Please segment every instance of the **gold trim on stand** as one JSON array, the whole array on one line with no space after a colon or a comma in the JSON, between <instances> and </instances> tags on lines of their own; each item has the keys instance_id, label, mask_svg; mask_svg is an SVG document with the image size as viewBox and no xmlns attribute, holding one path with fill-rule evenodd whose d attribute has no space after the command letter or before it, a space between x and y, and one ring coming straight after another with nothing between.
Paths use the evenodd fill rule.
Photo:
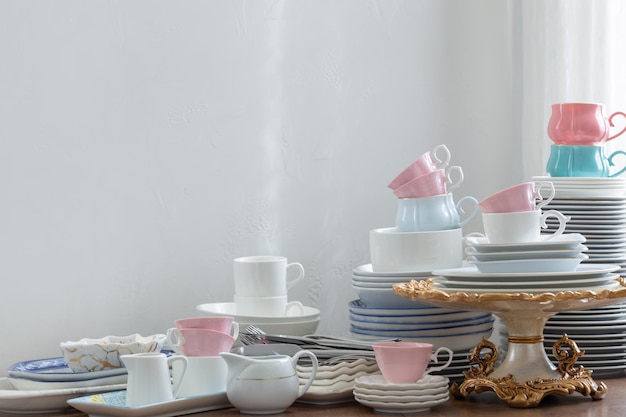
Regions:
<instances>
[{"instance_id":1,"label":"gold trim on stand","mask_svg":"<svg viewBox=\"0 0 626 417\"><path fill-rule=\"evenodd\" d=\"M526 344L531 344L540 343L544 341L544 337L542 335L538 336L522 336L524 337L517 336L513 336L509 335L507 340L511 343Z\"/></svg>"},{"instance_id":2,"label":"gold trim on stand","mask_svg":"<svg viewBox=\"0 0 626 417\"><path fill-rule=\"evenodd\" d=\"M461 384L453 383L449 391L456 397L463 398L474 392L478 393L492 391L509 406L517 408L537 407L543 398L551 394L568 395L578 392L595 400L603 399L608 389L604 383L596 383L591 376L592 371L585 370L583 366L576 367L576 361L585 354L566 334L553 345L553 352L558 361L558 368L547 357L543 344L543 326L549 317L561 311L585 309L609 305L626 298L626 279L616 278L614 287L585 288L552 292L505 293L493 292L454 292L432 279L393 284L393 290L398 295L440 307L492 312L500 317L507 325L509 332L507 357L496 367L496 362L499 352L493 343L484 339L476 346L468 358L471 364L469 370L464 372L464 380ZM524 358L521 364L518 358Z\"/></svg>"}]
</instances>

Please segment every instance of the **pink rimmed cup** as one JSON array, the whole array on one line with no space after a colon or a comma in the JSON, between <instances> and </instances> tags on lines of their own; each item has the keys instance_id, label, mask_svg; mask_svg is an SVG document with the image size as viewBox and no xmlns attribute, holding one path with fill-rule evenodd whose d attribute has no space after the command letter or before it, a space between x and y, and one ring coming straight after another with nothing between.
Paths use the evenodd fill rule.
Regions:
<instances>
[{"instance_id":1,"label":"pink rimmed cup","mask_svg":"<svg viewBox=\"0 0 626 417\"><path fill-rule=\"evenodd\" d=\"M614 127L613 117L620 115L626 119L626 113L620 112L616 112L612 114L607 118L604 105L597 103L558 103L552 105L552 113L548 125L548 135L556 145L588 145L599 144L616 138L626 132L626 126L616 134L610 136L610 127Z\"/></svg>"},{"instance_id":2,"label":"pink rimmed cup","mask_svg":"<svg viewBox=\"0 0 626 417\"><path fill-rule=\"evenodd\" d=\"M451 156L450 152L446 146L442 144L435 147L432 151L426 152L408 166L389 183L388 187L394 190L413 179L438 169L443 169L448 166Z\"/></svg>"},{"instance_id":3,"label":"pink rimmed cup","mask_svg":"<svg viewBox=\"0 0 626 417\"><path fill-rule=\"evenodd\" d=\"M234 321L234 317L226 316L205 316L201 317L195 317L179 319L173 321L177 329L192 328L205 329L214 330L228 334L234 338L237 338L239 333L239 327L238 323Z\"/></svg>"},{"instance_id":4,"label":"pink rimmed cup","mask_svg":"<svg viewBox=\"0 0 626 417\"><path fill-rule=\"evenodd\" d=\"M181 353L187 356L216 356L223 352L229 352L231 349L236 339L228 334L213 330L208 329L188 328L179 329L177 328L170 328L167 332L167 342L176 352Z\"/></svg>"},{"instance_id":5,"label":"pink rimmed cup","mask_svg":"<svg viewBox=\"0 0 626 417\"><path fill-rule=\"evenodd\" d=\"M433 352L433 345L429 343L407 342L377 342L372 344L375 355L376 361L384 378L389 382L398 383L414 383L420 380L424 375L434 371L440 371L448 367L452 361L453 357L453 351L446 347L440 347ZM442 365L427 369L428 365L431 361L438 363L438 356L441 351L447 352L449 356L447 361Z\"/></svg>"},{"instance_id":6,"label":"pink rimmed cup","mask_svg":"<svg viewBox=\"0 0 626 417\"><path fill-rule=\"evenodd\" d=\"M533 211L541 208L550 202L555 197L555 188L552 182L547 181L545 182L526 182L504 189L485 198L479 202L479 207L483 213L501 213L514 212ZM549 195L544 198L542 192L545 189L549 190Z\"/></svg>"},{"instance_id":7,"label":"pink rimmed cup","mask_svg":"<svg viewBox=\"0 0 626 417\"><path fill-rule=\"evenodd\" d=\"M395 190L394 193L398 198L423 198L447 194L460 186L464 179L464 175L460 166L452 166L446 170L442 169L438 169L416 178L404 184Z\"/></svg>"}]
</instances>

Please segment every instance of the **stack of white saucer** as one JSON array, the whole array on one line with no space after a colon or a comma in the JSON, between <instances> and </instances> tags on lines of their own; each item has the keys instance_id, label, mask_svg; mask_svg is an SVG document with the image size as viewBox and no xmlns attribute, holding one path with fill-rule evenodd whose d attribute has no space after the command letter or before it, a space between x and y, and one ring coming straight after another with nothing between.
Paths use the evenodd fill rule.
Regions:
<instances>
[{"instance_id":1,"label":"stack of white saucer","mask_svg":"<svg viewBox=\"0 0 626 417\"><path fill-rule=\"evenodd\" d=\"M353 401L353 390L356 379L364 376L381 374L380 373L376 360L373 358L360 358L352 360L346 359L334 364L324 365L323 362L319 365L314 379L312 383L305 393L298 400L298 402L313 404L322 404L327 405ZM312 371L312 367L299 364L296 366L301 387L307 381L310 376Z\"/></svg>"},{"instance_id":2,"label":"stack of white saucer","mask_svg":"<svg viewBox=\"0 0 626 417\"><path fill-rule=\"evenodd\" d=\"M441 376L427 375L415 383L388 383L382 375L373 375L356 378L353 393L357 402L372 408L377 412L386 413L412 413L425 412L438 405L445 403L449 399L448 378Z\"/></svg>"}]
</instances>

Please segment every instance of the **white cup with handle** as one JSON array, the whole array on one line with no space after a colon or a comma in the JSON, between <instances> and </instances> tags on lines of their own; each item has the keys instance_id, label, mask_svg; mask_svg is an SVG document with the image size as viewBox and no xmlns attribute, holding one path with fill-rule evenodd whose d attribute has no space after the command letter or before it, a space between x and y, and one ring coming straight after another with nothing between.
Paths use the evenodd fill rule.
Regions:
<instances>
[{"instance_id":1,"label":"white cup with handle","mask_svg":"<svg viewBox=\"0 0 626 417\"><path fill-rule=\"evenodd\" d=\"M288 263L287 258L282 256L249 256L249 257L234 258L234 279L235 295L246 297L275 297L286 296L289 288L301 281L304 277L304 267L298 262Z\"/></svg>"}]
</instances>

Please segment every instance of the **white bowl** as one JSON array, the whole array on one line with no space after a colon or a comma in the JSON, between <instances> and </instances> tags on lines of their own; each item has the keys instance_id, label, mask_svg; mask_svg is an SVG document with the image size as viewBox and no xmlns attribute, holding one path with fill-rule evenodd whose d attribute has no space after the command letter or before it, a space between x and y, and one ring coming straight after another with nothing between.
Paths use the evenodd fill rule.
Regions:
<instances>
[{"instance_id":1,"label":"white bowl","mask_svg":"<svg viewBox=\"0 0 626 417\"><path fill-rule=\"evenodd\" d=\"M370 254L373 271L388 272L429 271L436 269L461 267L463 259L463 237L461 228L426 232L402 232L394 228L383 228L371 230L369 235L370 243Z\"/></svg>"},{"instance_id":2,"label":"white bowl","mask_svg":"<svg viewBox=\"0 0 626 417\"><path fill-rule=\"evenodd\" d=\"M209 315L226 316L230 316L234 317L236 322L240 324L240 328L243 328L240 323L254 323L277 324L288 322L309 322L320 318L320 311L317 309L312 307L304 306L304 311L302 315L276 316L258 316L238 315L236 312L236 306L234 302L223 302L221 303L209 303L196 306L196 309Z\"/></svg>"},{"instance_id":3,"label":"white bowl","mask_svg":"<svg viewBox=\"0 0 626 417\"><path fill-rule=\"evenodd\" d=\"M127 336L109 336L98 339L93 339L85 338L78 341L68 341L60 343L60 347L65 361L69 368L75 372L90 372L123 367L120 356L127 354L131 354L149 352L160 352L166 340L166 335L159 334L143 337L137 334Z\"/></svg>"}]
</instances>

